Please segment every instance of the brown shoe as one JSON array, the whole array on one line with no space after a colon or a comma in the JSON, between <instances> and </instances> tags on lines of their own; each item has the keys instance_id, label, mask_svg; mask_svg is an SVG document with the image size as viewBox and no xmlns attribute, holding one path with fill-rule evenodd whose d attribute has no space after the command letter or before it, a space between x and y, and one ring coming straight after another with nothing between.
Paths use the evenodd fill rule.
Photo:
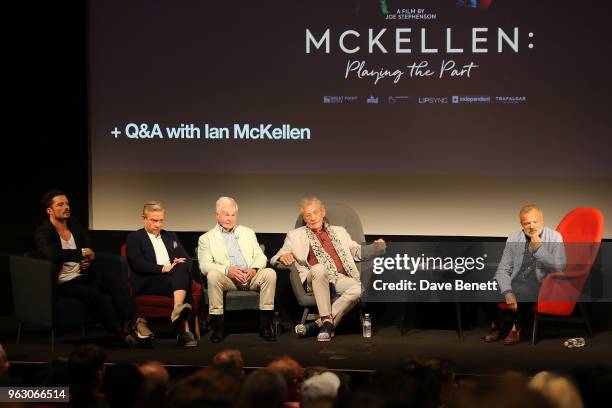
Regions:
<instances>
[{"instance_id":1,"label":"brown shoe","mask_svg":"<svg viewBox=\"0 0 612 408\"><path fill-rule=\"evenodd\" d=\"M133 328L133 330L138 339L142 340L145 339L153 339L154 335L152 331L148 328L146 324L146 320L141 317L138 317L134 323Z\"/></svg>"},{"instance_id":2,"label":"brown shoe","mask_svg":"<svg viewBox=\"0 0 612 408\"><path fill-rule=\"evenodd\" d=\"M517 330L511 330L508 335L504 341L504 345L515 345L520 343L520 332Z\"/></svg>"},{"instance_id":3,"label":"brown shoe","mask_svg":"<svg viewBox=\"0 0 612 408\"><path fill-rule=\"evenodd\" d=\"M499 340L500 336L500 332L498 328L492 328L489 332L488 334L483 337L484 342L495 342Z\"/></svg>"}]
</instances>

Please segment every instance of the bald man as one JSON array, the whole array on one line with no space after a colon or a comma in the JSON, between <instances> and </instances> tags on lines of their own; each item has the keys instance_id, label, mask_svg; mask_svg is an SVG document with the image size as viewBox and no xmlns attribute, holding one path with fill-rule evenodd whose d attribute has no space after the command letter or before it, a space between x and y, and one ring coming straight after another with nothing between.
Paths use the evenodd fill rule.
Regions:
<instances>
[{"instance_id":1,"label":"bald man","mask_svg":"<svg viewBox=\"0 0 612 408\"><path fill-rule=\"evenodd\" d=\"M139 370L143 376L146 382L154 386L163 387L167 387L169 380L169 374L167 370L164 365L159 362L155 361L149 361L139 366Z\"/></svg>"},{"instance_id":2,"label":"bald man","mask_svg":"<svg viewBox=\"0 0 612 408\"><path fill-rule=\"evenodd\" d=\"M240 382L244 379L245 374L244 369L244 364L241 352L238 350L231 349L227 349L220 352L216 354L213 358L213 366L218 368L230 375Z\"/></svg>"},{"instance_id":3,"label":"bald man","mask_svg":"<svg viewBox=\"0 0 612 408\"><path fill-rule=\"evenodd\" d=\"M533 313L533 304L537 299L541 282L547 273L564 270L566 261L562 235L554 230L544 226L544 218L541 209L532 203L522 207L519 213L519 219L522 229L509 236L495 276L502 294L505 298L507 309L506 317L512 322L512 327L504 342L505 345L514 345L519 343L521 339L521 331L528 325ZM498 340L500 336L500 318L491 325L491 331L484 338L485 342L493 342Z\"/></svg>"}]
</instances>

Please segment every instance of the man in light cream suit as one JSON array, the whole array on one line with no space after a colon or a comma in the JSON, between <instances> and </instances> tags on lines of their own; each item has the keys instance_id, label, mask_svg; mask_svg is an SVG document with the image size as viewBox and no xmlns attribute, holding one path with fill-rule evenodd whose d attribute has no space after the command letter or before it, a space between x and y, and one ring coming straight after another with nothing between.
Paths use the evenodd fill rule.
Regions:
<instances>
[{"instance_id":1,"label":"man in light cream suit","mask_svg":"<svg viewBox=\"0 0 612 408\"><path fill-rule=\"evenodd\" d=\"M334 334L334 329L339 323L344 314L351 310L361 297L361 283L358 269L355 262L362 260L362 246L354 241L343 227L329 225L325 220L326 210L322 202L315 197L301 199L300 211L306 225L288 232L283 246L271 260L272 265L292 266L296 268L307 291L312 292L315 298L320 317L317 321L303 325L297 325L295 329L297 334L303 337L318 333L317 341L330 341ZM374 241L377 252L384 252L385 242L381 239ZM331 291L339 295L332 304Z\"/></svg>"},{"instance_id":2,"label":"man in light cream suit","mask_svg":"<svg viewBox=\"0 0 612 408\"><path fill-rule=\"evenodd\" d=\"M265 268L267 259L259 245L254 231L242 225L236 225L238 208L236 201L229 197L220 197L216 203L216 212L217 224L206 233L200 236L198 244L198 257L201 273L206 276L208 283L209 311L213 332L211 336L211 341L216 343L222 341L224 337L223 310L223 292L231 290L260 290L260 336L269 341L276 341L275 335L271 329L276 283L276 272L270 268Z\"/></svg>"}]
</instances>

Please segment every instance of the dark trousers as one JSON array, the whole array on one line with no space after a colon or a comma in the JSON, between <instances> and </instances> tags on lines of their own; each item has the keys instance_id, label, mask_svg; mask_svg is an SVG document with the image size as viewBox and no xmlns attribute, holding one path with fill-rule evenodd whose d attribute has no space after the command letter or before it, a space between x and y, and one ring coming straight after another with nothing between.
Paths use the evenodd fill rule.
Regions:
<instances>
[{"instance_id":1,"label":"dark trousers","mask_svg":"<svg viewBox=\"0 0 612 408\"><path fill-rule=\"evenodd\" d=\"M534 302L518 302L516 313L509 309L500 309L497 305L497 303L487 303L483 305L487 320L495 323L500 332L508 334L514 324L518 330L523 330L528 327L533 317L533 312Z\"/></svg>"},{"instance_id":2,"label":"dark trousers","mask_svg":"<svg viewBox=\"0 0 612 408\"><path fill-rule=\"evenodd\" d=\"M183 290L187 291L185 303L190 303L191 281L191 270L192 264L189 262L176 264L170 272L157 275L150 276L138 291L137 295L156 295L173 297L173 292L177 290Z\"/></svg>"},{"instance_id":3,"label":"dark trousers","mask_svg":"<svg viewBox=\"0 0 612 408\"><path fill-rule=\"evenodd\" d=\"M533 310L534 306L534 302L519 302L517 305L517 311L513 312L509 310L504 311L510 315L509 319L514 321L513 322L518 330L522 330L527 329L534 314Z\"/></svg>"},{"instance_id":4,"label":"dark trousers","mask_svg":"<svg viewBox=\"0 0 612 408\"><path fill-rule=\"evenodd\" d=\"M76 299L83 303L91 315L97 320L101 322L106 329L113 333L117 333L121 329L124 322L135 318L135 306L133 300L128 291L127 278L122 275L120 270L103 270L95 267L95 260L93 266L79 277L58 285L58 294L63 297Z\"/></svg>"}]
</instances>

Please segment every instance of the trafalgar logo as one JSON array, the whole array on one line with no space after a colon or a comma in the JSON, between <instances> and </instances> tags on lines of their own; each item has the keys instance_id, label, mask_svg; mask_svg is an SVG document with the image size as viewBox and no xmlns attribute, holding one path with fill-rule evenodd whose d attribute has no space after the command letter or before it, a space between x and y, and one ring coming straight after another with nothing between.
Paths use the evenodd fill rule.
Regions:
<instances>
[{"instance_id":1,"label":"trafalgar logo","mask_svg":"<svg viewBox=\"0 0 612 408\"><path fill-rule=\"evenodd\" d=\"M527 101L527 96L496 96L495 98L495 102L499 104L517 104L526 103Z\"/></svg>"},{"instance_id":2,"label":"trafalgar logo","mask_svg":"<svg viewBox=\"0 0 612 408\"><path fill-rule=\"evenodd\" d=\"M366 99L367 104L378 104L379 102L379 98L373 95L371 95Z\"/></svg>"}]
</instances>

